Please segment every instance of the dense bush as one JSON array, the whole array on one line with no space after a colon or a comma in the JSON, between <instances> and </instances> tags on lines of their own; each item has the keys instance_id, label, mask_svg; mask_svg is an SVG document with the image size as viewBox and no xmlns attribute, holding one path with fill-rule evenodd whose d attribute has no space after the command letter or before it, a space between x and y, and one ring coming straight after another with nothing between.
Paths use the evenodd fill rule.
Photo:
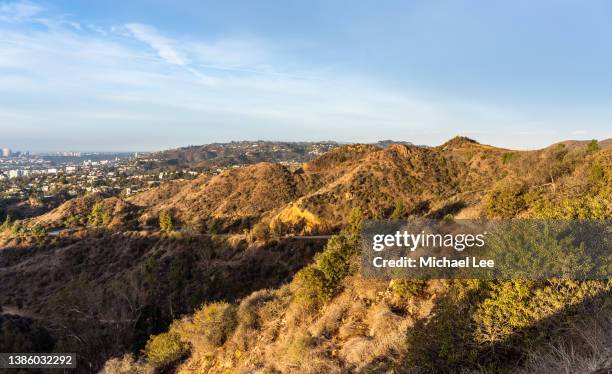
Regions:
<instances>
[{"instance_id":1,"label":"dense bush","mask_svg":"<svg viewBox=\"0 0 612 374\"><path fill-rule=\"evenodd\" d=\"M438 300L432 312L432 318L418 321L407 337L409 349L405 366L410 367L420 367L429 372L468 372L485 369L498 372L504 368L514 367L527 357L528 353L541 346L554 336L564 333L559 327L581 319L580 313L589 313L591 302L606 303L611 290L609 281L576 281L562 280L534 281L515 280L511 281L455 281L444 297Z\"/></svg>"},{"instance_id":2,"label":"dense bush","mask_svg":"<svg viewBox=\"0 0 612 374\"><path fill-rule=\"evenodd\" d=\"M405 299L409 298L423 294L427 286L427 282L423 280L415 279L395 279L390 281L389 288L394 294L400 297Z\"/></svg>"},{"instance_id":3,"label":"dense bush","mask_svg":"<svg viewBox=\"0 0 612 374\"><path fill-rule=\"evenodd\" d=\"M238 324L246 328L253 329L259 328L263 318L260 317L261 310L266 304L272 302L274 299L273 293L268 290L262 290L255 292L244 299L239 305L237 312L237 318Z\"/></svg>"},{"instance_id":4,"label":"dense bush","mask_svg":"<svg viewBox=\"0 0 612 374\"><path fill-rule=\"evenodd\" d=\"M329 300L333 296L335 289L334 285L326 278L324 273L315 265L310 265L299 271L296 275L294 283L296 287L296 296L299 301L308 305L312 304L316 305L324 303Z\"/></svg>"},{"instance_id":5,"label":"dense bush","mask_svg":"<svg viewBox=\"0 0 612 374\"><path fill-rule=\"evenodd\" d=\"M513 217L527 206L526 204L524 195L526 191L525 185L521 181L503 180L495 185L486 196L485 199L486 208L489 214L495 217L508 218Z\"/></svg>"},{"instance_id":6,"label":"dense bush","mask_svg":"<svg viewBox=\"0 0 612 374\"><path fill-rule=\"evenodd\" d=\"M533 207L533 214L540 218L580 219L609 219L612 215L612 186L604 186L599 192L591 192L579 197L566 197L562 198L558 201L553 199L547 199L537 202Z\"/></svg>"},{"instance_id":7,"label":"dense bush","mask_svg":"<svg viewBox=\"0 0 612 374\"><path fill-rule=\"evenodd\" d=\"M162 333L151 337L146 346L144 352L148 362L156 367L164 367L173 364L185 355L188 350L188 345L182 341L177 333L171 331L171 332Z\"/></svg>"},{"instance_id":8,"label":"dense bush","mask_svg":"<svg viewBox=\"0 0 612 374\"><path fill-rule=\"evenodd\" d=\"M597 281L587 281L583 282L566 280L552 280L541 282L517 280L491 284L486 298L479 304L474 313L475 331L474 336L476 341L480 343L488 343L501 341L514 334L515 339L517 333L524 335L523 343L535 344L537 339L543 338L542 334L546 334L546 330L536 331L524 331L525 329L554 315L562 310L585 300L609 289L605 282Z\"/></svg>"},{"instance_id":9,"label":"dense bush","mask_svg":"<svg viewBox=\"0 0 612 374\"><path fill-rule=\"evenodd\" d=\"M504 279L539 279L563 276L576 279L584 279L594 271L593 265L598 261L597 257L607 251L602 243L593 243L587 246L586 235L575 235L582 226L573 227L572 222L561 220L542 221L538 220L519 220L515 221L507 221L492 229L487 236L486 251L496 262L497 277ZM605 229L592 224L588 228L591 233L599 232L603 240Z\"/></svg>"},{"instance_id":10,"label":"dense bush","mask_svg":"<svg viewBox=\"0 0 612 374\"><path fill-rule=\"evenodd\" d=\"M182 340L188 342L197 349L209 350L221 346L233 332L237 324L236 307L226 302L215 302L204 306L194 314L190 319L182 321L177 328Z\"/></svg>"}]
</instances>

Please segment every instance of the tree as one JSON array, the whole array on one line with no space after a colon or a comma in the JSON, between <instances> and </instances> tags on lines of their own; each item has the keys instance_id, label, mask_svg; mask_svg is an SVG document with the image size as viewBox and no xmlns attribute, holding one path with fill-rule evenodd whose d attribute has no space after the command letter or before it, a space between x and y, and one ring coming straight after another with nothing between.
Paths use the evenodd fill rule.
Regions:
<instances>
[{"instance_id":1,"label":"tree","mask_svg":"<svg viewBox=\"0 0 612 374\"><path fill-rule=\"evenodd\" d=\"M174 231L173 221L171 213L167 210L162 210L159 215L159 226L161 231L164 232L170 232Z\"/></svg>"},{"instance_id":2,"label":"tree","mask_svg":"<svg viewBox=\"0 0 612 374\"><path fill-rule=\"evenodd\" d=\"M88 221L91 226L99 226L104 224L104 210L105 212L104 205L99 202L95 204L94 205L88 217Z\"/></svg>"},{"instance_id":3,"label":"tree","mask_svg":"<svg viewBox=\"0 0 612 374\"><path fill-rule=\"evenodd\" d=\"M360 238L363 220L363 214L359 208L355 207L351 211L348 222L348 227L344 230L344 234L350 242L352 244L356 244Z\"/></svg>"},{"instance_id":4,"label":"tree","mask_svg":"<svg viewBox=\"0 0 612 374\"><path fill-rule=\"evenodd\" d=\"M592 154L597 153L601 148L598 143L597 140L594 139L590 141L587 146L587 153Z\"/></svg>"}]
</instances>

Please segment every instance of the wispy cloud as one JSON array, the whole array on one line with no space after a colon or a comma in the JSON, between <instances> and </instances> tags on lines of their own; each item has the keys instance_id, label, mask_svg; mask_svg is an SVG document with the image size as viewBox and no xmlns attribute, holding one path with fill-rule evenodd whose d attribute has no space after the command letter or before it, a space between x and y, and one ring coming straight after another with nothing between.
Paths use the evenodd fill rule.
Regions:
<instances>
[{"instance_id":1,"label":"wispy cloud","mask_svg":"<svg viewBox=\"0 0 612 374\"><path fill-rule=\"evenodd\" d=\"M43 9L42 7L37 4L27 1L20 1L18 2L6 3L0 4L0 21L9 22L20 22L24 20L29 19L39 14Z\"/></svg>"},{"instance_id":2,"label":"wispy cloud","mask_svg":"<svg viewBox=\"0 0 612 374\"><path fill-rule=\"evenodd\" d=\"M331 70L326 74L321 66L312 67L289 59L275 42L254 37L188 38L167 34L153 26L140 23L106 26L49 14L38 4L26 2L0 4L0 129L14 140L21 136L25 148L36 139L47 148L59 148L71 137L79 140L80 147L99 149L106 140L120 148L129 143L130 147L148 149L234 139L266 138L270 139L368 141L378 138L401 138L422 143L437 143L460 131L465 134L478 133L507 145L503 140L529 128L516 125L525 120L521 114L494 106L449 99L427 100L407 90L393 90L364 77ZM46 24L49 28L26 28L22 23L33 22ZM490 124L505 124L497 131L491 131ZM122 145L112 140L121 133Z\"/></svg>"},{"instance_id":3,"label":"wispy cloud","mask_svg":"<svg viewBox=\"0 0 612 374\"><path fill-rule=\"evenodd\" d=\"M137 39L147 44L156 51L159 56L166 61L171 64L182 66L186 66L186 61L185 57L181 55L173 45L173 43L170 39L163 36L152 26L136 23L131 23L124 26Z\"/></svg>"}]
</instances>

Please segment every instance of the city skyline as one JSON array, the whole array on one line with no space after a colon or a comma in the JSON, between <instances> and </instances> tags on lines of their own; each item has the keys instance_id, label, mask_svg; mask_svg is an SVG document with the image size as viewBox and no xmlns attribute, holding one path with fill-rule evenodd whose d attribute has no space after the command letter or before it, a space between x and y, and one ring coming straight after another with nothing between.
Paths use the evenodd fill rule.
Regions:
<instances>
[{"instance_id":1,"label":"city skyline","mask_svg":"<svg viewBox=\"0 0 612 374\"><path fill-rule=\"evenodd\" d=\"M464 1L373 4L319 1L304 3L234 1L221 3L186 1L179 3L133 1L128 4L116 1L87 4L61 1L0 1L0 130L8 147L36 152L51 152L70 149L84 151L154 151L191 145L238 140L372 142L391 139L436 146L456 135L465 135L482 143L514 149L536 149L567 139L609 139L612 111L609 107L612 26L606 19L612 8L607 2L553 1L474 4Z\"/></svg>"}]
</instances>

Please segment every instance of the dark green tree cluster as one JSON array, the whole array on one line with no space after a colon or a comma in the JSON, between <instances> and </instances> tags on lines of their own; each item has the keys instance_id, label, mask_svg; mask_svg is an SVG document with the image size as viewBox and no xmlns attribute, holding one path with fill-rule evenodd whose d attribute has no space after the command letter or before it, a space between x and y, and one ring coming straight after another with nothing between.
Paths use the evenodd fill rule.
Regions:
<instances>
[{"instance_id":1,"label":"dark green tree cluster","mask_svg":"<svg viewBox=\"0 0 612 374\"><path fill-rule=\"evenodd\" d=\"M173 220L171 213L167 210L162 210L159 215L159 226L161 231L167 233L174 231L174 227Z\"/></svg>"},{"instance_id":2,"label":"dark green tree cluster","mask_svg":"<svg viewBox=\"0 0 612 374\"><path fill-rule=\"evenodd\" d=\"M103 203L99 202L93 205L91 212L88 217L88 221L89 225L96 227L105 226L109 225L111 221L112 217L111 218L111 213L107 207L105 207Z\"/></svg>"},{"instance_id":3,"label":"dark green tree cluster","mask_svg":"<svg viewBox=\"0 0 612 374\"><path fill-rule=\"evenodd\" d=\"M347 276L353 273L357 268L356 256L359 251L359 241L362 222L362 217L361 212L357 209L353 209L349 218L349 223L347 228L343 230L340 234L332 237L327 244L324 251L316 255L314 263L301 270L296 276L297 296L307 304L319 305L328 301L341 289L341 281Z\"/></svg>"}]
</instances>

